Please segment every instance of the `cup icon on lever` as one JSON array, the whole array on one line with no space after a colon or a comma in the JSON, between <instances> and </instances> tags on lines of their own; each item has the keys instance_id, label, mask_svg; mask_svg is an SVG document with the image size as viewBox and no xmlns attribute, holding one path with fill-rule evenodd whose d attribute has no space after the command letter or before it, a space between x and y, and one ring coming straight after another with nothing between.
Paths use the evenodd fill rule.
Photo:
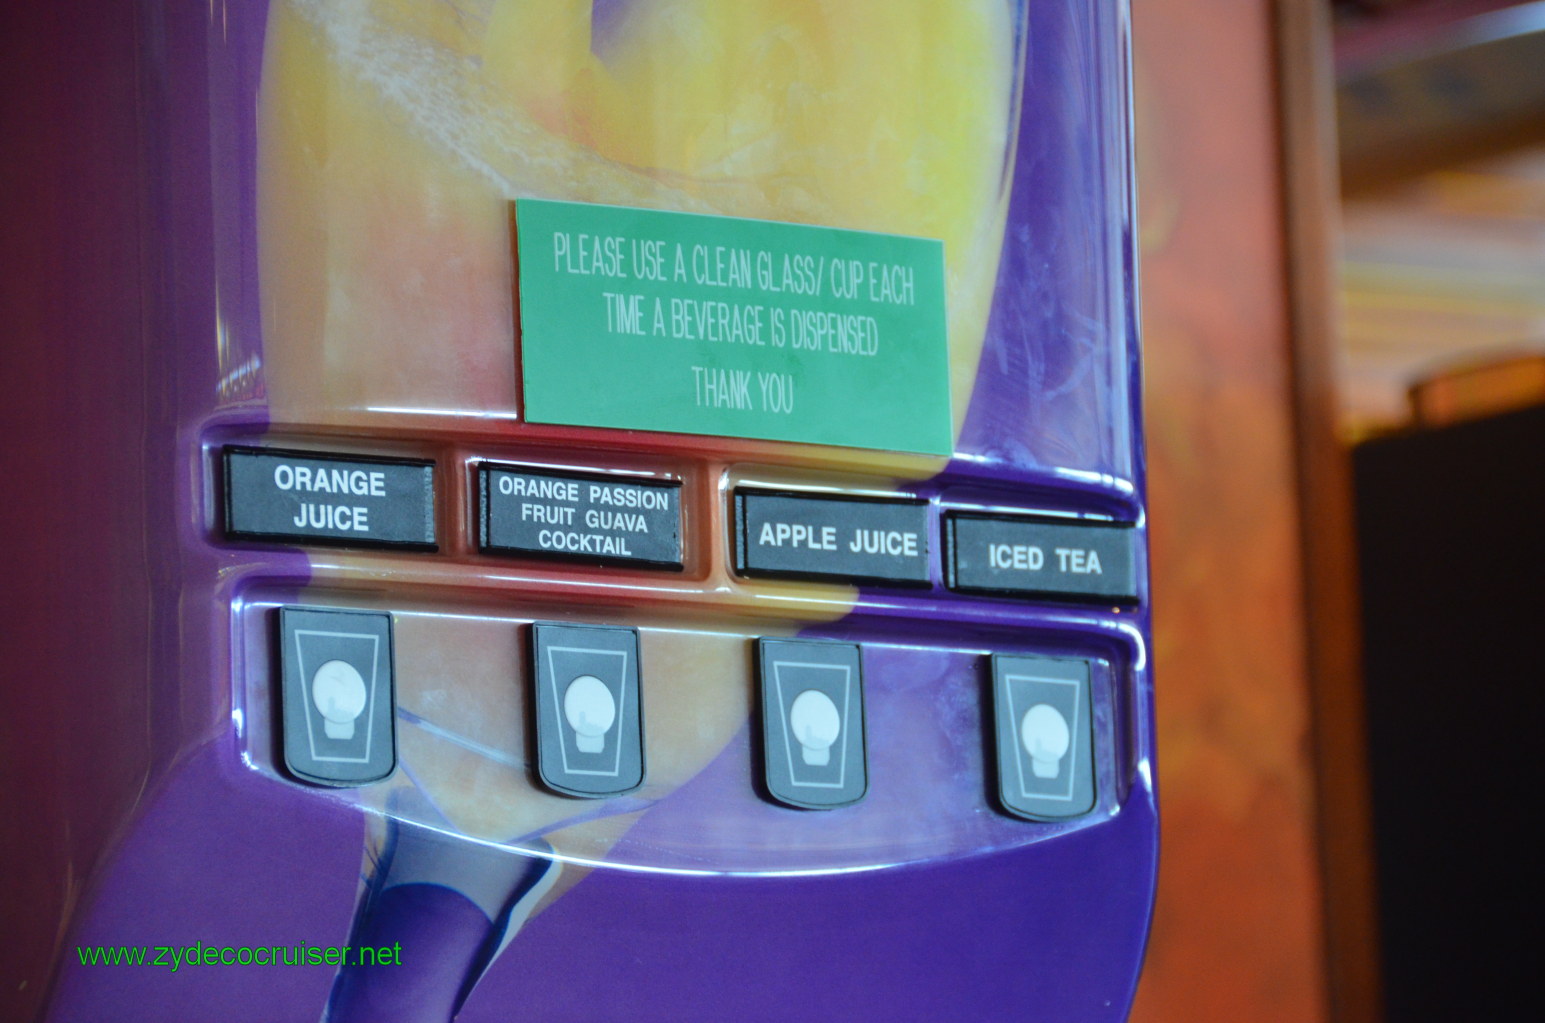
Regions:
<instances>
[{"instance_id":1,"label":"cup icon on lever","mask_svg":"<svg viewBox=\"0 0 1545 1023\"><path fill-rule=\"evenodd\" d=\"M604 748L606 734L615 722L617 714L616 700L608 687L599 679L591 675L580 675L570 682L564 694L564 713L568 723L575 733L575 743L581 753L601 753Z\"/></svg>"},{"instance_id":2,"label":"cup icon on lever","mask_svg":"<svg viewBox=\"0 0 1545 1023\"><path fill-rule=\"evenodd\" d=\"M1060 773L1061 761L1068 751L1071 743L1071 733L1067 721L1059 711L1047 704L1037 704L1029 709L1022 718L1020 730L1021 740L1032 761L1032 772L1037 779L1056 779Z\"/></svg>"},{"instance_id":3,"label":"cup icon on lever","mask_svg":"<svg viewBox=\"0 0 1545 1023\"><path fill-rule=\"evenodd\" d=\"M325 662L318 668L312 679L311 692L313 703L323 718L324 730L328 739L349 740L354 737L356 720L364 711L367 701L366 685L358 670L348 662L336 659Z\"/></svg>"},{"instance_id":4,"label":"cup icon on lever","mask_svg":"<svg viewBox=\"0 0 1545 1023\"><path fill-rule=\"evenodd\" d=\"M823 691L811 689L801 692L792 702L789 712L790 729L801 748L801 756L807 766L826 766L830 761L830 747L836 742L841 730L840 714L833 700Z\"/></svg>"}]
</instances>

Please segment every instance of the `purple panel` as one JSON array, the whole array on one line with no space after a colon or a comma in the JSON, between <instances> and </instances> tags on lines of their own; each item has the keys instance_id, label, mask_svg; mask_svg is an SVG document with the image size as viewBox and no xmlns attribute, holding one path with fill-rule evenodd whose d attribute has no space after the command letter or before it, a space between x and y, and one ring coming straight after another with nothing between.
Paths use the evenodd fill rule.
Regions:
<instances>
[{"instance_id":1,"label":"purple panel","mask_svg":"<svg viewBox=\"0 0 1545 1023\"><path fill-rule=\"evenodd\" d=\"M677 1020L822 1018L864 1020L1013 1019L1091 1020L1124 1018L1147 926L1155 822L1151 805L1133 802L1111 823L1013 854L991 854L947 863L813 878L650 878L646 884L624 873L598 872L564 898L561 911L537 916L474 993L461 1020L507 1020L514 1005L534 1018L556 1020L633 1019Z\"/></svg>"},{"instance_id":2,"label":"purple panel","mask_svg":"<svg viewBox=\"0 0 1545 1023\"><path fill-rule=\"evenodd\" d=\"M1011 206L986 344L958 452L992 479L1018 468L1051 473L1066 466L1107 488L1119 481L1140 483L1138 435L1139 407L1130 178L1129 112L1126 105L1127 17L1124 5L1037 4L1030 33Z\"/></svg>"},{"instance_id":3,"label":"purple panel","mask_svg":"<svg viewBox=\"0 0 1545 1023\"><path fill-rule=\"evenodd\" d=\"M166 965L126 966L82 965L73 948L76 943L181 946L241 946L293 947L343 941L348 932L360 866L361 821L353 815L331 813L315 802L294 799L292 792L239 766L228 736L192 752L142 808L134 826L95 885L80 927L67 945L48 1019L61 1021L203 1019L266 1021L315 1018L326 999L335 969L327 965L270 967L173 963L170 953L151 952L148 962L160 955Z\"/></svg>"},{"instance_id":4,"label":"purple panel","mask_svg":"<svg viewBox=\"0 0 1545 1023\"><path fill-rule=\"evenodd\" d=\"M523 929L466 1001L460 1020L549 1019L553 1020L787 1018L809 1014L839 1019L1039 1018L1104 1019L1123 1017L1146 930L1156 825L1151 800L1132 798L1112 821L1021 852L986 854L936 864L813 877L690 877L598 870ZM185 761L148 805L100 883L89 911L93 944L199 941L205 946L300 946L346 940L360 864L360 822L289 797L289 789L234 766L228 746L214 742ZM326 966L85 967L65 959L50 1019L136 1021L200 1018L213 1006L228 1023L312 1018L326 1001L334 970ZM379 1021L444 1019L423 1003L449 1004L458 975L445 953L475 945L487 935L488 919L454 893L419 889L375 919L371 939L402 942L402 968L381 968L392 1009L366 1006L347 1017Z\"/></svg>"}]
</instances>

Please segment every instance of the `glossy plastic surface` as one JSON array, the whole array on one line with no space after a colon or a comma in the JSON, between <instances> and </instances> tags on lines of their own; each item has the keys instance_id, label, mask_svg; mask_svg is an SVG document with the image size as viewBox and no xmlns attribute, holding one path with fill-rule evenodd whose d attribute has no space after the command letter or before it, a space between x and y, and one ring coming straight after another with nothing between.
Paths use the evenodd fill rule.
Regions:
<instances>
[{"instance_id":1,"label":"glossy plastic surface","mask_svg":"<svg viewBox=\"0 0 1545 1023\"><path fill-rule=\"evenodd\" d=\"M1156 846L1131 212L1125 5L1075 3L627 3L276 3L148 4L140 20L148 222L140 226L157 271L145 294L150 352L145 393L123 396L123 420L152 407L144 544L158 563L150 589L153 651L127 684L149 688L133 762L146 794L125 804L69 918L48 1018L224 1018L438 1019L753 1018L1122 1018L1136 981L1150 908ZM508 202L523 196L641 205L944 238L956 439L953 458L532 424L521 421ZM945 510L1005 511L1136 523L1141 599L1130 608L965 596L947 590L936 545L926 589L744 579L732 571L730 492L740 485L926 500L935 525ZM285 775L277 745L275 608L296 603L393 613L400 766L388 781L356 790L309 788ZM233 544L222 537L218 454L226 443L434 459L439 471L436 553ZM647 779L637 793L576 801L542 789L529 765L527 622L616 624L640 629ZM488 555L476 550L477 466L485 461L641 474L682 483L684 564L680 573ZM815 813L774 805L755 782L754 639L795 635L862 643L868 718L869 792L857 805ZM1098 798L1092 814L1059 825L1005 815L993 799L987 658L996 652L1085 657L1092 663ZM74 945L403 943L400 968L221 967L186 973L80 965Z\"/></svg>"}]
</instances>

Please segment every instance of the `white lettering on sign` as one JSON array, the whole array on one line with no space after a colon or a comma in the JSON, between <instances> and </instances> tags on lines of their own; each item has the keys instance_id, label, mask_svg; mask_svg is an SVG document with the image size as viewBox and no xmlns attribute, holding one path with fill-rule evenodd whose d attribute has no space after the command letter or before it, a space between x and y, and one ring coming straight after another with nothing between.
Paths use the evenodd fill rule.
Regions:
<instances>
[{"instance_id":1,"label":"white lettering on sign","mask_svg":"<svg viewBox=\"0 0 1545 1023\"><path fill-rule=\"evenodd\" d=\"M543 549L567 552L625 557L634 557L627 545L627 537L610 536L543 529L538 534L538 544Z\"/></svg>"},{"instance_id":2,"label":"white lettering on sign","mask_svg":"<svg viewBox=\"0 0 1545 1023\"><path fill-rule=\"evenodd\" d=\"M784 254L780 261L776 261L772 252L758 251L756 261L757 286L763 291L773 293L785 292L805 296L819 296L821 292L822 273L825 267L826 257L806 254Z\"/></svg>"},{"instance_id":3,"label":"white lettering on sign","mask_svg":"<svg viewBox=\"0 0 1545 1023\"><path fill-rule=\"evenodd\" d=\"M673 297L669 301L671 335L679 340L735 343L759 346L765 345L763 307L755 304L734 304L721 301Z\"/></svg>"},{"instance_id":4,"label":"white lettering on sign","mask_svg":"<svg viewBox=\"0 0 1545 1023\"><path fill-rule=\"evenodd\" d=\"M760 397L760 410L781 414L790 414L794 411L795 395L795 377L789 373L757 371L756 376L757 390L751 390L752 373L748 370L695 366L692 366L696 404L701 407L747 410L757 408L755 398Z\"/></svg>"},{"instance_id":5,"label":"white lettering on sign","mask_svg":"<svg viewBox=\"0 0 1545 1023\"><path fill-rule=\"evenodd\" d=\"M653 532L646 512L669 512L673 497L662 488L632 484L503 473L496 476L497 493L515 500L507 512L512 518L533 527L551 527L536 530L536 548L553 551L621 557L635 557L625 536L605 536L605 532L646 535ZM530 539L516 543L517 548L529 545ZM579 526L595 532L576 531Z\"/></svg>"},{"instance_id":6,"label":"white lettering on sign","mask_svg":"<svg viewBox=\"0 0 1545 1023\"><path fill-rule=\"evenodd\" d=\"M316 504L304 501L292 523L297 527L303 528L369 532L368 510L361 507Z\"/></svg>"},{"instance_id":7,"label":"white lettering on sign","mask_svg":"<svg viewBox=\"0 0 1545 1023\"><path fill-rule=\"evenodd\" d=\"M1029 545L990 544L988 549L990 565L994 568L1033 571L1038 571L1044 566L1044 552L1040 547Z\"/></svg>"},{"instance_id":8,"label":"white lettering on sign","mask_svg":"<svg viewBox=\"0 0 1545 1023\"><path fill-rule=\"evenodd\" d=\"M1056 548L1055 552L1059 559L1059 569L1063 572L1070 572L1076 574L1103 574L1097 551L1080 549Z\"/></svg>"},{"instance_id":9,"label":"white lettering on sign","mask_svg":"<svg viewBox=\"0 0 1545 1023\"><path fill-rule=\"evenodd\" d=\"M871 316L830 311L808 310L789 308L788 313L787 337L794 349L814 352L823 350L834 353L875 356L879 348L879 322ZM779 316L775 329L776 337L783 337L783 318Z\"/></svg>"},{"instance_id":10,"label":"white lettering on sign","mask_svg":"<svg viewBox=\"0 0 1545 1023\"><path fill-rule=\"evenodd\" d=\"M355 469L318 467L314 469L308 466L279 463L274 470L274 483L282 491L300 490L320 493L349 494L359 496L385 496L384 472Z\"/></svg>"},{"instance_id":11,"label":"white lettering on sign","mask_svg":"<svg viewBox=\"0 0 1545 1023\"><path fill-rule=\"evenodd\" d=\"M736 409L749 409L753 406L750 392L751 374L750 370L728 370L720 368L694 366L692 368L694 374L697 404L701 406Z\"/></svg>"},{"instance_id":12,"label":"white lettering on sign","mask_svg":"<svg viewBox=\"0 0 1545 1023\"><path fill-rule=\"evenodd\" d=\"M919 549L918 536L915 532L905 532L893 530L867 529L856 529L848 547L851 552L863 554L880 554L892 556L916 557Z\"/></svg>"},{"instance_id":13,"label":"white lettering on sign","mask_svg":"<svg viewBox=\"0 0 1545 1023\"><path fill-rule=\"evenodd\" d=\"M634 276L640 280L666 281L665 266L665 242L661 240L645 240L633 239L632 244L633 263L635 267Z\"/></svg>"},{"instance_id":14,"label":"white lettering on sign","mask_svg":"<svg viewBox=\"0 0 1545 1023\"><path fill-rule=\"evenodd\" d=\"M794 378L788 373L772 373L759 371L757 375L762 398L762 406L765 411L788 414L793 412L794 390Z\"/></svg>"},{"instance_id":15,"label":"white lettering on sign","mask_svg":"<svg viewBox=\"0 0 1545 1023\"><path fill-rule=\"evenodd\" d=\"M580 497L580 490L578 481L540 477L530 477L515 475L502 475L499 479L499 492L504 495L550 500L577 502Z\"/></svg>"},{"instance_id":16,"label":"white lettering on sign","mask_svg":"<svg viewBox=\"0 0 1545 1023\"><path fill-rule=\"evenodd\" d=\"M555 271L578 275L620 278L628 276L627 253L624 247L626 239L619 236L596 236L584 233L554 232L553 237Z\"/></svg>"},{"instance_id":17,"label":"white lettering on sign","mask_svg":"<svg viewBox=\"0 0 1545 1023\"><path fill-rule=\"evenodd\" d=\"M702 286L747 288L752 286L752 252L748 249L719 245L712 246L697 244L692 247L691 262L694 282Z\"/></svg>"},{"instance_id":18,"label":"white lettering on sign","mask_svg":"<svg viewBox=\"0 0 1545 1023\"><path fill-rule=\"evenodd\" d=\"M641 514L629 512L621 512L592 508L585 512L584 523L588 528L606 530L620 530L638 533L649 533L647 522Z\"/></svg>"},{"instance_id":19,"label":"white lettering on sign","mask_svg":"<svg viewBox=\"0 0 1545 1023\"><path fill-rule=\"evenodd\" d=\"M518 280L527 412L533 421L676 429L713 436L798 437L822 444L847 435L866 438L861 446L914 450L925 432L935 454L949 451L947 345L942 244L935 240L741 219L527 199L516 203ZM605 401L576 405L569 396L581 385L574 352L601 359L611 369L597 385L608 393Z\"/></svg>"},{"instance_id":20,"label":"white lettering on sign","mask_svg":"<svg viewBox=\"0 0 1545 1023\"><path fill-rule=\"evenodd\" d=\"M641 508L649 510L666 510L669 506L668 496L659 490L625 485L608 485L591 483L588 491L590 503L608 505L626 508Z\"/></svg>"},{"instance_id":21,"label":"white lettering on sign","mask_svg":"<svg viewBox=\"0 0 1545 1023\"><path fill-rule=\"evenodd\" d=\"M520 505L521 510L520 517L522 521L553 525L572 525L576 509L572 507L556 506L525 502Z\"/></svg>"},{"instance_id":22,"label":"white lettering on sign","mask_svg":"<svg viewBox=\"0 0 1545 1023\"><path fill-rule=\"evenodd\" d=\"M830 279L832 295L841 298L857 298L864 281L864 263L856 259L833 259L830 265L831 269Z\"/></svg>"},{"instance_id":23,"label":"white lettering on sign","mask_svg":"<svg viewBox=\"0 0 1545 1023\"><path fill-rule=\"evenodd\" d=\"M836 526L817 527L806 524L768 521L763 524L758 540L759 546L802 548L807 550L828 551L837 549Z\"/></svg>"},{"instance_id":24,"label":"white lettering on sign","mask_svg":"<svg viewBox=\"0 0 1545 1023\"><path fill-rule=\"evenodd\" d=\"M604 291L602 295L606 305L608 331L615 333L644 336L648 333L643 327L644 315L643 304L645 296L638 294L622 294Z\"/></svg>"},{"instance_id":25,"label":"white lettering on sign","mask_svg":"<svg viewBox=\"0 0 1545 1023\"><path fill-rule=\"evenodd\" d=\"M884 264L871 261L867 264L869 285L869 298L871 302L910 306L915 304L914 280L912 267L900 264Z\"/></svg>"}]
</instances>

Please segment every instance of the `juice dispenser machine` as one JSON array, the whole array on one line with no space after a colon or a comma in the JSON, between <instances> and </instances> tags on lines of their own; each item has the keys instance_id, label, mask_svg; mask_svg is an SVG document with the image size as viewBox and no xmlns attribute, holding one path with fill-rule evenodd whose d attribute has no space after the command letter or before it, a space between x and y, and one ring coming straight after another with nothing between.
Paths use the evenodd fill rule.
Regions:
<instances>
[{"instance_id":1,"label":"juice dispenser machine","mask_svg":"<svg viewBox=\"0 0 1545 1023\"><path fill-rule=\"evenodd\" d=\"M131 58L136 120L121 153L140 202L114 226L138 238L140 273L80 294L83 303L130 292L142 357L95 412L142 453L104 466L101 495L132 526L22 553L24 566L63 557L94 607L143 608L143 638L114 654L112 671L45 674L14 721L23 786L54 776L60 720L109 690L115 719L70 750L69 797L28 807L48 839L25 855L43 906L13 937L50 950L23 1008L47 1020L1124 1019L1151 916L1156 850L1143 457L1139 422L1127 5L1066 0L352 0L144 0L103 47ZM56 613L3 640L13 653L111 642L100 619ZM49 365L90 360L90 338L75 338Z\"/></svg>"}]
</instances>

